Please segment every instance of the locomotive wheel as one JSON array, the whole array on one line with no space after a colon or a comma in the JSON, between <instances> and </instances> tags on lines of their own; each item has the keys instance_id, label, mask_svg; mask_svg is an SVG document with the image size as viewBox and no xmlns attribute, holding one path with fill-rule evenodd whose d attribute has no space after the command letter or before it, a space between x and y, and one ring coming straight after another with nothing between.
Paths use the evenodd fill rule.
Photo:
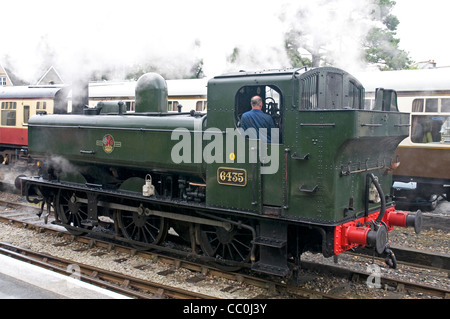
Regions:
<instances>
[{"instance_id":1,"label":"locomotive wheel","mask_svg":"<svg viewBox=\"0 0 450 319\"><path fill-rule=\"evenodd\" d=\"M164 241L168 230L168 224L164 218L157 216L146 216L135 212L121 211L118 214L118 218L119 226L123 234L127 239L148 244L159 244ZM142 250L146 248L137 244L131 244L137 249Z\"/></svg>"},{"instance_id":2,"label":"locomotive wheel","mask_svg":"<svg viewBox=\"0 0 450 319\"><path fill-rule=\"evenodd\" d=\"M82 235L87 233L81 229L91 229L92 227L80 224L82 220L86 220L88 216L88 209L87 204L78 202L77 203L76 199L80 194L72 191L64 190L59 190L56 200L55 205L55 210L60 220L65 224L75 227L79 228L81 230L76 230L69 228L66 229L72 234L76 236Z\"/></svg>"},{"instance_id":3,"label":"locomotive wheel","mask_svg":"<svg viewBox=\"0 0 450 319\"><path fill-rule=\"evenodd\" d=\"M220 260L246 263L250 261L253 237L251 232L246 229L234 226L229 231L221 227L205 225L197 225L196 230L196 235L200 246L205 255L216 258L215 266L226 271L235 271L240 269L241 267L220 262Z\"/></svg>"}]
</instances>

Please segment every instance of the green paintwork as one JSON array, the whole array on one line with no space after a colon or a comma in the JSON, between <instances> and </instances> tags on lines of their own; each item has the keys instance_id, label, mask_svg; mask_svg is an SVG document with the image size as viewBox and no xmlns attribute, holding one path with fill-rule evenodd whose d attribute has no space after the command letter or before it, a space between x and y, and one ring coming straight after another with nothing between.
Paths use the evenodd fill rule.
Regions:
<instances>
[{"instance_id":1,"label":"green paintwork","mask_svg":"<svg viewBox=\"0 0 450 319\"><path fill-rule=\"evenodd\" d=\"M406 127L394 127L398 124L404 124L409 120L402 114L355 110L341 110L331 111L326 110L317 112L305 111L299 112L299 120L296 124L296 135L299 136L297 145L291 147L291 151L301 155L310 154L308 160L289 160L290 189L289 198L289 209L283 213L290 216L301 216L308 219L325 222L342 220L345 216L346 210L353 201L353 209L347 215L358 215L364 211L364 200L365 178L370 169L382 166L390 167L393 154L397 146L407 134ZM387 196L392 182L391 175L384 175L386 168L371 170L378 178ZM303 185L310 190L317 186L318 190L314 193L303 192L298 189ZM329 126L312 126L312 124L329 124ZM365 126L368 124L382 125L380 126ZM348 170L353 173L346 174Z\"/></svg>"},{"instance_id":2,"label":"green paintwork","mask_svg":"<svg viewBox=\"0 0 450 319\"><path fill-rule=\"evenodd\" d=\"M163 77L158 74L154 73L148 73L141 76L138 80L136 84L135 94L136 100L136 112L140 113L149 112L168 112L168 92L167 85Z\"/></svg>"},{"instance_id":3,"label":"green paintwork","mask_svg":"<svg viewBox=\"0 0 450 319\"><path fill-rule=\"evenodd\" d=\"M193 117L189 115L175 115L171 116L109 115L48 115L32 117L29 122L29 147L34 156L62 157L70 162L80 166L107 165L107 171L110 167L119 168L127 168L147 172L152 170L185 173L197 176L202 176L204 170L201 164L189 163L176 164L172 162L170 149L179 141L171 141L172 131L177 128L185 128L190 131L196 130L201 131L204 117ZM108 149L104 144L104 139L110 138L114 141L113 148ZM94 180L98 172L88 173L92 182L102 182Z\"/></svg>"},{"instance_id":4,"label":"green paintwork","mask_svg":"<svg viewBox=\"0 0 450 319\"><path fill-rule=\"evenodd\" d=\"M206 181L206 206L237 210L262 215L321 224L330 224L363 214L366 177L368 173L374 173L387 196L392 182L392 173L385 174L397 146L408 134L409 115L402 113L363 110L364 90L358 81L344 71L333 68L318 68L311 71L284 70L224 75L210 80L208 86L208 117L177 114L148 113L148 107L136 108L142 114L128 115L55 115L35 116L29 120L29 148L34 156L60 156L77 167L89 183L115 184L121 171L132 172L134 176L122 185L122 189L138 191L145 175L151 172L159 172L176 175L180 174ZM245 138L236 132L240 115L249 108L250 97L254 94L265 95L265 90L270 90L275 96L279 94L279 106L281 110L281 138L278 144L261 146L276 151L277 156L269 152L273 162L263 165L259 157L261 149L257 141ZM191 157L187 162L175 163L171 155L172 150L181 140L170 138L175 128L185 128L189 133ZM245 171L246 183L219 182L218 171L241 173ZM270 174L262 174L274 162L278 162L277 170ZM147 95L144 89L139 95L145 99L153 100L155 94ZM234 138L233 147L226 143L227 138ZM204 154L195 153L199 144ZM379 208L380 204L372 203L370 209ZM106 142L113 139L115 143L108 146ZM256 160L248 161L252 155ZM395 103L388 108L395 109Z\"/></svg>"},{"instance_id":5,"label":"green paintwork","mask_svg":"<svg viewBox=\"0 0 450 319\"><path fill-rule=\"evenodd\" d=\"M248 163L227 163L227 167L245 169L250 173L246 188L217 184L217 169L222 165L214 163L207 166L207 179L208 185L207 204L213 206L244 209L259 214L274 214L281 217L305 220L317 223L333 223L355 215L359 216L364 213L365 178L369 171L377 176L385 194L389 195L392 174L385 174L386 168L372 170L372 168L391 165L393 154L397 146L408 134L408 113L367 111L345 107L351 103L348 92L352 86L360 90L355 103L363 106L364 92L358 81L342 71L332 68L322 68L294 76L292 71L287 72L244 73L227 76L218 77L210 81L208 87L208 127L216 127L223 131L236 126L233 116L237 101L237 92L247 86L276 86L282 94L283 123L282 130L283 139L278 146L279 169L275 174L261 175L259 162L256 169L256 177L251 177L252 165ZM302 80L316 77L318 82L310 87L317 88L317 107L306 111L299 100L312 97L302 91L306 85L302 85ZM347 175L342 174L342 165L345 172L349 166L351 173ZM334 85L334 95L328 90L328 85ZM255 203L252 187L258 191ZM302 158L309 154L306 159L293 159L293 155ZM370 208L375 209L380 204L372 204ZM336 81L342 75L343 83ZM328 77L327 72L332 73L334 78ZM228 153L223 156L226 161ZM248 152L248 143L245 148Z\"/></svg>"}]
</instances>

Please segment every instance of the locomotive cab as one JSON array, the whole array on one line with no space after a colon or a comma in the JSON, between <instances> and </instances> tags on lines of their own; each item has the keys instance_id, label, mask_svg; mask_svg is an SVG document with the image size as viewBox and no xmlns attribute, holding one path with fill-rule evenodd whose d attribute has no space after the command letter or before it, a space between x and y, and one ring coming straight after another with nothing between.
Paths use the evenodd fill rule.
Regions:
<instances>
[{"instance_id":1,"label":"locomotive cab","mask_svg":"<svg viewBox=\"0 0 450 319\"><path fill-rule=\"evenodd\" d=\"M236 143L228 145L220 161L207 165L207 205L231 210L238 209L258 216L260 225L259 237L255 241L261 250L261 259L253 268L263 272L282 273L287 272L286 263L278 264L275 260L285 260L284 256L306 250L322 252L327 257L362 244L375 247L379 253L383 253L386 243L386 229L379 227L359 229L348 232L352 238L336 234L358 223L365 224L387 217L386 210L393 211L393 203L389 195L392 178L390 167L395 166L393 155L398 144L408 135L409 115L398 112L395 91L380 89L378 93L379 110L371 111L364 110L364 89L359 81L344 71L334 68L320 68L309 70L285 70L250 73L243 72L216 77L208 84L208 129L216 128L228 137L232 135ZM260 95L264 102L263 111L273 117L278 131L278 140L269 144L255 140L238 130L242 114L250 109L250 98L255 95ZM298 239L299 246L285 248L291 236ZM364 240L352 235L362 231ZM233 182L236 175L243 182Z\"/></svg>"}]
</instances>

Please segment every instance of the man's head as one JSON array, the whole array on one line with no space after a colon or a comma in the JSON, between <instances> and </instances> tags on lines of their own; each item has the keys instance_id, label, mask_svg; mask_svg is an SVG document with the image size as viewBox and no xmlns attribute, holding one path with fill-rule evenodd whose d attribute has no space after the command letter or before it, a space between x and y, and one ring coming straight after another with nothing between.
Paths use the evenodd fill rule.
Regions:
<instances>
[{"instance_id":1,"label":"man's head","mask_svg":"<svg viewBox=\"0 0 450 319\"><path fill-rule=\"evenodd\" d=\"M251 100L251 105L253 109L261 109L262 107L262 100L260 96L254 96Z\"/></svg>"}]
</instances>

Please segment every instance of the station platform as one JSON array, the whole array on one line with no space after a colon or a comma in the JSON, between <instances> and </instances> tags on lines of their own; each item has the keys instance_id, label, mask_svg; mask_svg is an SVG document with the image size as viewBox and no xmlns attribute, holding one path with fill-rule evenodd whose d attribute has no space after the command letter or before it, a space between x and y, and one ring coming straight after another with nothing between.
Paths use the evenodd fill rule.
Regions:
<instances>
[{"instance_id":1,"label":"station platform","mask_svg":"<svg viewBox=\"0 0 450 319\"><path fill-rule=\"evenodd\" d=\"M130 299L129 297L83 282L74 278L57 273L4 255L0 255L0 299Z\"/></svg>"}]
</instances>

